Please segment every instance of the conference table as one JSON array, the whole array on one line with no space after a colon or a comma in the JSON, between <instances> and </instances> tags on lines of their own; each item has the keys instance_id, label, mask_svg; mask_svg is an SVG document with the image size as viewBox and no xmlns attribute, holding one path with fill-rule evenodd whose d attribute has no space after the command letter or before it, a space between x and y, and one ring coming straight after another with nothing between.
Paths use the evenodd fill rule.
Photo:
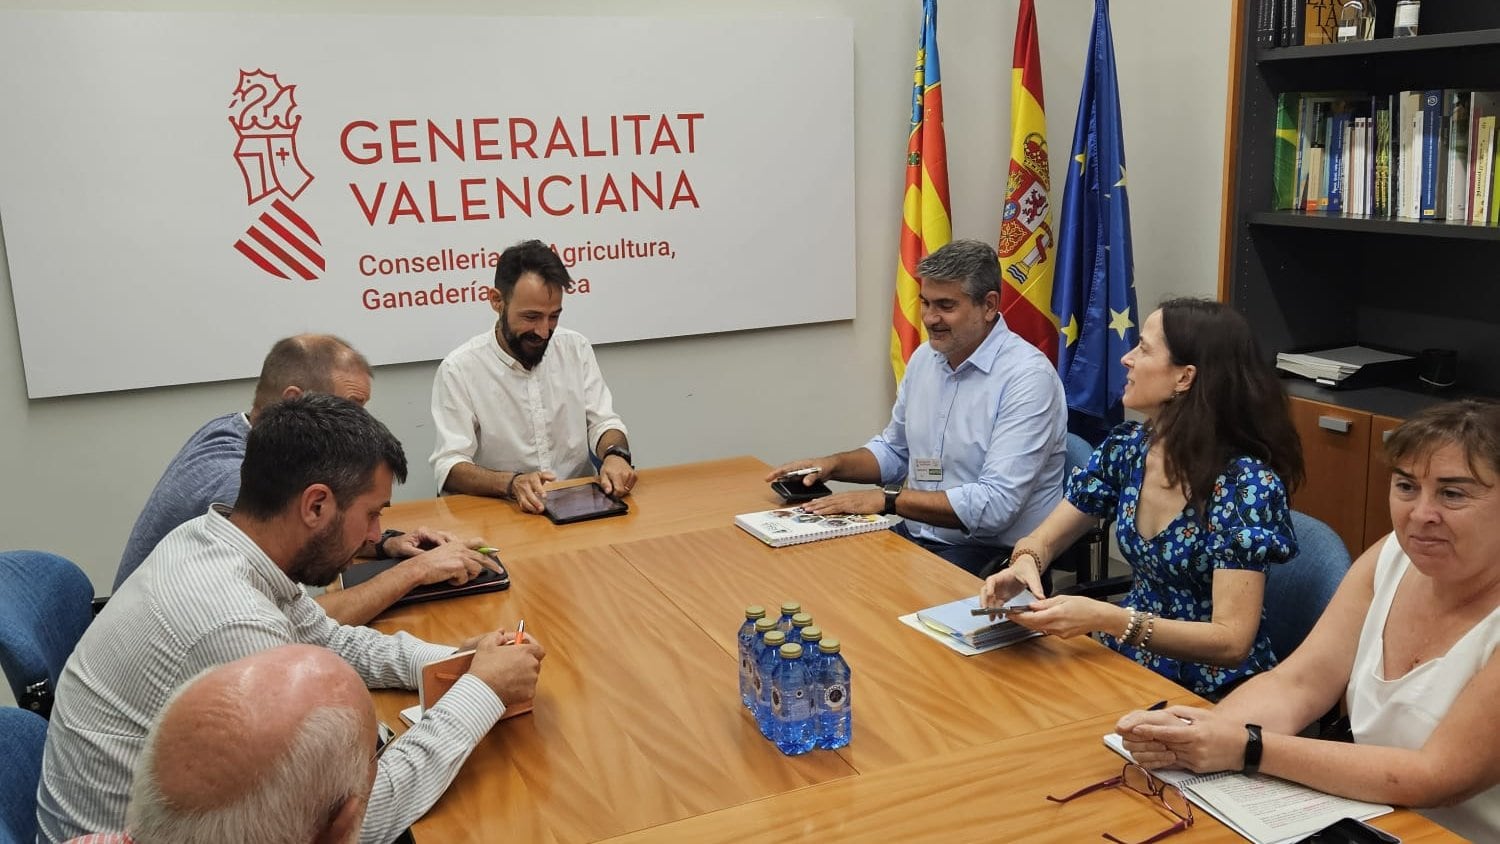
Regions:
<instances>
[{"instance_id":1,"label":"conference table","mask_svg":"<svg viewBox=\"0 0 1500 844\"><path fill-rule=\"evenodd\" d=\"M773 550L733 525L733 515L781 505L762 478L770 467L755 458L737 458L642 470L626 516L559 526L500 501L460 496L394 504L383 521L398 528L426 526L482 538L498 547L514 583L507 591L392 609L373 623L386 632L403 630L433 642L456 642L487 629L514 629L519 620L547 648L533 712L502 721L480 742L441 800L412 829L418 842L765 841L803 840L1096 841L1104 831L1137 842L1170 825L1172 818L1144 797L1113 788L1061 806L1044 799L1117 774L1123 761L1100 741L1123 713L1158 702L1201 703L1193 694L1089 639L1042 637L974 657L963 656L899 621L898 616L978 592L978 579L885 530ZM828 635L839 639L852 670L853 740L846 748L787 758L765 739L739 701L736 633L749 603L775 607L796 599ZM1461 840L1416 814L1402 811L1374 821L1409 842ZM1172 839L1183 843L1243 840L1201 811L1193 827ZM381 720L401 731L398 710L416 702L411 691L379 691L374 694Z\"/></svg>"}]
</instances>

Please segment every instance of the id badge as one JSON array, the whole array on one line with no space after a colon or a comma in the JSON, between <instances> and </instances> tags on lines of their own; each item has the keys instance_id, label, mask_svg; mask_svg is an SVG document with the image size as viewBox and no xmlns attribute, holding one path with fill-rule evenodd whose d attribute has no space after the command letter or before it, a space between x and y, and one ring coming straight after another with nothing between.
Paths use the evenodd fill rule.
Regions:
<instances>
[{"instance_id":1,"label":"id badge","mask_svg":"<svg viewBox=\"0 0 1500 844\"><path fill-rule=\"evenodd\" d=\"M943 472L941 460L936 458L916 458L914 462L916 480L926 482L941 482L943 478Z\"/></svg>"}]
</instances>

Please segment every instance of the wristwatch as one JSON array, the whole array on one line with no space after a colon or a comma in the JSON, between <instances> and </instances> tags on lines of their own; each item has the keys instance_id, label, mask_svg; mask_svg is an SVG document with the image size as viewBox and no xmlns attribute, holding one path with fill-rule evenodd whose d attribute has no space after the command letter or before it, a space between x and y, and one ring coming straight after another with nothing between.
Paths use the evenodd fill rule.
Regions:
<instances>
[{"instance_id":1,"label":"wristwatch","mask_svg":"<svg viewBox=\"0 0 1500 844\"><path fill-rule=\"evenodd\" d=\"M882 510L882 515L897 515L897 499L899 495L903 490L903 486L898 484L895 484L884 487L884 506Z\"/></svg>"},{"instance_id":2,"label":"wristwatch","mask_svg":"<svg viewBox=\"0 0 1500 844\"><path fill-rule=\"evenodd\" d=\"M1252 775L1258 772L1263 752L1262 729L1261 725L1248 723L1244 725L1247 732L1247 738L1244 755L1244 763L1240 773Z\"/></svg>"},{"instance_id":3,"label":"wristwatch","mask_svg":"<svg viewBox=\"0 0 1500 844\"><path fill-rule=\"evenodd\" d=\"M403 531L392 529L388 529L383 532L374 549L377 558L387 558L390 556L386 549L386 541L397 536L405 535Z\"/></svg>"},{"instance_id":4,"label":"wristwatch","mask_svg":"<svg viewBox=\"0 0 1500 844\"><path fill-rule=\"evenodd\" d=\"M631 452L625 447L618 445L613 445L608 447L601 458L601 463L603 459L613 455L621 457L625 462L633 468L633 461Z\"/></svg>"}]
</instances>

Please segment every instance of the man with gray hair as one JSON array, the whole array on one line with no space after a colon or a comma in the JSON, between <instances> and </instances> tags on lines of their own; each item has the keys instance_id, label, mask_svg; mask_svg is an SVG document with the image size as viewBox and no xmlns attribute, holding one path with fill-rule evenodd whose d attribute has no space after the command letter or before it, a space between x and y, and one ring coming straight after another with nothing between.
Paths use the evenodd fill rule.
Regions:
<instances>
[{"instance_id":1,"label":"man with gray hair","mask_svg":"<svg viewBox=\"0 0 1500 844\"><path fill-rule=\"evenodd\" d=\"M894 531L975 575L1039 524L1061 498L1065 457L1066 403L1061 381L1043 353L1007 329L1000 311L1000 274L997 254L988 244L973 240L956 240L926 256L919 264L922 322L930 338L912 353L887 428L861 448L779 466L766 477L769 482L797 470L813 470L799 479L806 485L825 479L881 485L885 488L838 493L802 505L812 513L896 514L906 519Z\"/></svg>"},{"instance_id":2,"label":"man with gray hair","mask_svg":"<svg viewBox=\"0 0 1500 844\"><path fill-rule=\"evenodd\" d=\"M283 400L313 393L335 395L363 406L371 396L372 374L368 360L345 341L331 334L300 334L277 341L265 358L249 413L235 412L211 420L194 433L171 461L149 497L129 537L115 577L116 591L165 537L180 525L201 515L213 504L235 505L240 489L240 470L249 431L266 407ZM467 544L444 532L418 528L407 534L392 530L372 549L376 556L408 558L370 580L351 588L319 595L317 599L329 615L344 624L364 624L416 586L446 581L461 583L496 564L469 546L487 544L477 540Z\"/></svg>"},{"instance_id":3,"label":"man with gray hair","mask_svg":"<svg viewBox=\"0 0 1500 844\"><path fill-rule=\"evenodd\" d=\"M117 844L129 841L175 844L212 841L222 844L341 844L356 841L375 773L376 718L368 692L354 670L331 650L307 645L283 645L208 669L184 685L169 699L147 736L144 749L136 761L124 834L90 834L69 844Z\"/></svg>"}]
</instances>

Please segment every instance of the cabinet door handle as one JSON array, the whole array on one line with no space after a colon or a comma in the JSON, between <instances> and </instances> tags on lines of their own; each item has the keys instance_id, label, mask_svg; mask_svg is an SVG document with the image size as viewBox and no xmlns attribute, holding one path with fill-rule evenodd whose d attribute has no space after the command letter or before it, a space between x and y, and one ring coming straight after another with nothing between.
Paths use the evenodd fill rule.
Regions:
<instances>
[{"instance_id":1,"label":"cabinet door handle","mask_svg":"<svg viewBox=\"0 0 1500 844\"><path fill-rule=\"evenodd\" d=\"M1319 428L1333 432L1344 434L1350 432L1353 423L1349 420L1337 417L1323 415L1318 417L1317 423Z\"/></svg>"}]
</instances>

